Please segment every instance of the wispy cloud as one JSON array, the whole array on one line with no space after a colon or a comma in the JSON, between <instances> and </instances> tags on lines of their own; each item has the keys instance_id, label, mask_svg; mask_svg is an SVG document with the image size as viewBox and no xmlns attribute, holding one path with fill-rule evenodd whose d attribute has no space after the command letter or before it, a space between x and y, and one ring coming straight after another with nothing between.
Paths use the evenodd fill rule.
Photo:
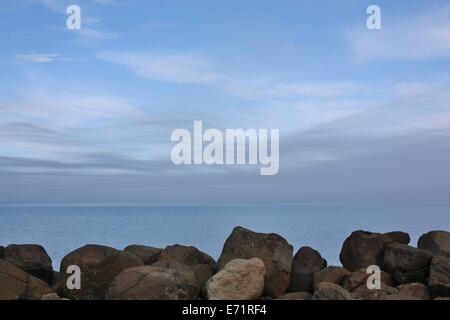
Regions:
<instances>
[{"instance_id":1,"label":"wispy cloud","mask_svg":"<svg viewBox=\"0 0 450 320\"><path fill-rule=\"evenodd\" d=\"M56 53L52 53L48 54L21 54L15 56L18 58L29 62L36 63L46 63L51 62L57 60L61 60L60 55Z\"/></svg>"}]
</instances>

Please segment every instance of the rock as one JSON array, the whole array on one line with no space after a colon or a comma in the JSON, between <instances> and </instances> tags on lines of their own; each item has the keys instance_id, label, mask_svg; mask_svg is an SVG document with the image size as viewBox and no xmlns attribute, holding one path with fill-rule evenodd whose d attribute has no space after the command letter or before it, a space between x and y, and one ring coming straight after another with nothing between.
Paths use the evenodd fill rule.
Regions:
<instances>
[{"instance_id":1,"label":"rock","mask_svg":"<svg viewBox=\"0 0 450 320\"><path fill-rule=\"evenodd\" d=\"M223 269L227 263L234 259L243 259L260 258L264 263L266 270L264 295L274 297L278 297L285 293L289 285L292 263L293 247L282 237L276 234L271 234L257 233L241 227L236 227L228 238L225 243L220 257L218 263L218 268Z\"/></svg>"},{"instance_id":2,"label":"rock","mask_svg":"<svg viewBox=\"0 0 450 320\"><path fill-rule=\"evenodd\" d=\"M163 250L158 257L158 261L172 261L187 265L191 267L194 272L201 287L203 287L208 280L215 274L216 270L216 263L214 259L205 253L192 246L184 246L176 244L176 245L169 246Z\"/></svg>"},{"instance_id":3,"label":"rock","mask_svg":"<svg viewBox=\"0 0 450 320\"><path fill-rule=\"evenodd\" d=\"M319 284L312 297L312 300L353 300L353 298L351 294L346 290L340 286L334 283L324 282L323 282Z\"/></svg>"},{"instance_id":4,"label":"rock","mask_svg":"<svg viewBox=\"0 0 450 320\"><path fill-rule=\"evenodd\" d=\"M387 244L396 243L409 244L410 242L410 238L409 234L401 231L392 231L394 232L390 232L382 234L382 238L386 245Z\"/></svg>"},{"instance_id":5,"label":"rock","mask_svg":"<svg viewBox=\"0 0 450 320\"><path fill-rule=\"evenodd\" d=\"M43 280L49 284L51 284L53 277L53 268L51 259L43 247L39 245L30 244L18 245L13 244L6 247L4 252L5 260L33 276Z\"/></svg>"},{"instance_id":6,"label":"rock","mask_svg":"<svg viewBox=\"0 0 450 320\"><path fill-rule=\"evenodd\" d=\"M60 273L56 271L53 272L53 277L51 285L52 288L56 291L59 284L60 278Z\"/></svg>"},{"instance_id":7,"label":"rock","mask_svg":"<svg viewBox=\"0 0 450 320\"><path fill-rule=\"evenodd\" d=\"M372 275L367 273L367 269L362 269L352 273L346 277L345 278L342 282L342 284L343 288L351 292L355 290L357 288L363 285L367 285L367 282L368 278ZM381 270L381 283L385 283L384 284L389 286L393 286L393 282L391 276L385 272Z\"/></svg>"},{"instance_id":8,"label":"rock","mask_svg":"<svg viewBox=\"0 0 450 320\"><path fill-rule=\"evenodd\" d=\"M437 298L433 299L434 300L450 300L450 297L435 297Z\"/></svg>"},{"instance_id":9,"label":"rock","mask_svg":"<svg viewBox=\"0 0 450 320\"><path fill-rule=\"evenodd\" d=\"M288 290L290 292L313 292L313 286L314 274L327 266L327 261L321 257L319 252L309 247L301 247L293 258L290 283Z\"/></svg>"},{"instance_id":10,"label":"rock","mask_svg":"<svg viewBox=\"0 0 450 320\"><path fill-rule=\"evenodd\" d=\"M344 242L340 254L340 261L345 268L351 271L356 271L362 268L366 268L371 265L376 265L381 266L383 259L385 245L385 240L381 234L364 231L354 231Z\"/></svg>"},{"instance_id":11,"label":"rock","mask_svg":"<svg viewBox=\"0 0 450 320\"><path fill-rule=\"evenodd\" d=\"M387 285L383 283L381 283L381 288L379 289L369 289L365 283L354 290L353 290L352 294L354 298L354 299L361 300L385 300L386 297L390 295L398 294L398 290L397 289Z\"/></svg>"},{"instance_id":12,"label":"rock","mask_svg":"<svg viewBox=\"0 0 450 320\"><path fill-rule=\"evenodd\" d=\"M311 300L312 296L312 294L308 292L292 292L283 295L277 298L276 300Z\"/></svg>"},{"instance_id":13,"label":"rock","mask_svg":"<svg viewBox=\"0 0 450 320\"><path fill-rule=\"evenodd\" d=\"M143 266L130 268L123 271L112 281L106 294L106 299L111 300L191 300L198 298L200 290L198 283L191 268L182 264L174 262L161 261L149 266Z\"/></svg>"},{"instance_id":14,"label":"rock","mask_svg":"<svg viewBox=\"0 0 450 320\"><path fill-rule=\"evenodd\" d=\"M3 246L0 246L0 259L4 259L4 255L5 249Z\"/></svg>"},{"instance_id":15,"label":"rock","mask_svg":"<svg viewBox=\"0 0 450 320\"><path fill-rule=\"evenodd\" d=\"M253 258L248 260L240 259L235 259L226 264L224 268L207 281L205 288L206 296L209 300L252 300L259 299L263 292L264 286L265 266L262 260L258 258Z\"/></svg>"},{"instance_id":16,"label":"rock","mask_svg":"<svg viewBox=\"0 0 450 320\"><path fill-rule=\"evenodd\" d=\"M398 286L397 288L399 291L399 295L412 297L412 298L420 300L429 300L431 299L430 292L428 288L428 287L421 283L409 283L411 284L406 284Z\"/></svg>"},{"instance_id":17,"label":"rock","mask_svg":"<svg viewBox=\"0 0 450 320\"><path fill-rule=\"evenodd\" d=\"M418 248L427 250L431 251L435 255L441 255L450 258L450 232L442 231L433 231L422 235L419 239L418 244Z\"/></svg>"},{"instance_id":18,"label":"rock","mask_svg":"<svg viewBox=\"0 0 450 320\"><path fill-rule=\"evenodd\" d=\"M26 272L16 267L4 260L0 260L0 300L39 300L43 296L52 292L51 288L43 281L26 273Z\"/></svg>"},{"instance_id":19,"label":"rock","mask_svg":"<svg viewBox=\"0 0 450 320\"><path fill-rule=\"evenodd\" d=\"M432 258L432 254L426 250L419 249L403 244L394 243L387 246L385 252L383 264L383 269L390 274L396 283L401 284L416 282L420 282L424 283L428 277L430 262Z\"/></svg>"},{"instance_id":20,"label":"rock","mask_svg":"<svg viewBox=\"0 0 450 320\"><path fill-rule=\"evenodd\" d=\"M428 284L430 291L433 296L450 296L450 259L442 256L434 256L431 261L429 277Z\"/></svg>"},{"instance_id":21,"label":"rock","mask_svg":"<svg viewBox=\"0 0 450 320\"><path fill-rule=\"evenodd\" d=\"M346 277L350 275L350 272L344 268L335 266L329 266L314 274L314 278L313 283L314 288L316 291L320 283L324 282L333 283L339 285L341 285L343 281Z\"/></svg>"},{"instance_id":22,"label":"rock","mask_svg":"<svg viewBox=\"0 0 450 320\"><path fill-rule=\"evenodd\" d=\"M420 298L398 293L400 294L395 294L386 296L383 300L398 300L405 301L416 300L420 300L422 299L418 299Z\"/></svg>"},{"instance_id":23,"label":"rock","mask_svg":"<svg viewBox=\"0 0 450 320\"><path fill-rule=\"evenodd\" d=\"M144 265L150 265L157 261L157 259L162 250L162 249L141 245L130 245L123 250L130 253L131 253L135 255L141 260Z\"/></svg>"},{"instance_id":24,"label":"rock","mask_svg":"<svg viewBox=\"0 0 450 320\"><path fill-rule=\"evenodd\" d=\"M109 285L116 276L122 271L129 268L142 265L141 260L134 255L130 253L114 249L109 247L97 245L87 245L70 253L63 258L60 269L61 279L58 288L58 292L61 297L78 300L99 300L104 298ZM67 279L70 275L65 272L70 265L77 265L81 270L81 289L68 289L66 285Z\"/></svg>"},{"instance_id":25,"label":"rock","mask_svg":"<svg viewBox=\"0 0 450 320\"><path fill-rule=\"evenodd\" d=\"M48 300L50 301L61 300L59 301L64 300L69 300L64 298L59 297L56 293L51 293L49 294L43 295L40 300Z\"/></svg>"}]
</instances>

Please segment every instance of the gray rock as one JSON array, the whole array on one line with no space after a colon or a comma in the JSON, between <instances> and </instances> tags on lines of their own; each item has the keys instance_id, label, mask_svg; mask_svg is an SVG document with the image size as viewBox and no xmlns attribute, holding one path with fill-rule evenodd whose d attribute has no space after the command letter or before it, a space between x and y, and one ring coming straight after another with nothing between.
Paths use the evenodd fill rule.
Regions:
<instances>
[{"instance_id":1,"label":"gray rock","mask_svg":"<svg viewBox=\"0 0 450 320\"><path fill-rule=\"evenodd\" d=\"M327 261L321 257L319 252L309 247L301 247L296 254L293 259L291 274L290 284L288 290L290 292L313 292L313 288L314 274L327 266Z\"/></svg>"},{"instance_id":2,"label":"gray rock","mask_svg":"<svg viewBox=\"0 0 450 320\"><path fill-rule=\"evenodd\" d=\"M135 255L141 260L144 265L150 265L157 261L157 259L162 250L163 249L148 246L140 245L130 245L123 250L130 253L131 253Z\"/></svg>"},{"instance_id":3,"label":"gray rock","mask_svg":"<svg viewBox=\"0 0 450 320\"><path fill-rule=\"evenodd\" d=\"M436 297L437 296L450 296L450 258L442 256L434 256L431 261L429 278L428 283L429 288L432 295Z\"/></svg>"},{"instance_id":4,"label":"gray rock","mask_svg":"<svg viewBox=\"0 0 450 320\"><path fill-rule=\"evenodd\" d=\"M426 250L419 249L403 244L394 243L387 246L385 253L383 264L383 269L390 274L396 283L401 284L416 282L425 283L429 273L430 262L432 258L432 254Z\"/></svg>"},{"instance_id":5,"label":"gray rock","mask_svg":"<svg viewBox=\"0 0 450 320\"><path fill-rule=\"evenodd\" d=\"M387 296L398 294L398 289L394 288L383 283L381 283L381 288L379 289L369 289L365 283L354 290L353 290L352 294L355 299L360 300L385 300Z\"/></svg>"},{"instance_id":6,"label":"gray rock","mask_svg":"<svg viewBox=\"0 0 450 320\"><path fill-rule=\"evenodd\" d=\"M333 283L323 282L319 284L312 297L312 300L353 300L353 298L351 294L346 290L340 286Z\"/></svg>"},{"instance_id":7,"label":"gray rock","mask_svg":"<svg viewBox=\"0 0 450 320\"><path fill-rule=\"evenodd\" d=\"M227 263L225 267L211 278L206 284L206 297L210 300L252 300L259 299L263 292L264 286L265 266L261 259L257 258L253 258L248 260L240 259L235 259Z\"/></svg>"},{"instance_id":8,"label":"gray rock","mask_svg":"<svg viewBox=\"0 0 450 320\"><path fill-rule=\"evenodd\" d=\"M256 257L262 260L266 269L264 295L276 298L284 294L289 286L293 255L293 247L282 237L276 234L271 234L257 233L241 227L236 227L228 238L225 243L220 257L218 263L218 268L222 270L229 261L236 259L251 259Z\"/></svg>"},{"instance_id":9,"label":"gray rock","mask_svg":"<svg viewBox=\"0 0 450 320\"><path fill-rule=\"evenodd\" d=\"M435 255L441 255L450 258L450 233L446 231L432 231L425 234L420 237L418 243L418 248L419 248L431 251Z\"/></svg>"}]
</instances>

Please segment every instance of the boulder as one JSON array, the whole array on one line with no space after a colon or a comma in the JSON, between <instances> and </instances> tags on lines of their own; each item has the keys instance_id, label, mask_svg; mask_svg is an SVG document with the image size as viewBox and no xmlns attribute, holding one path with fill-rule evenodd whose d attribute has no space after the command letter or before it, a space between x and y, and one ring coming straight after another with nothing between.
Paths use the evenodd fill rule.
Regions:
<instances>
[{"instance_id":1,"label":"boulder","mask_svg":"<svg viewBox=\"0 0 450 320\"><path fill-rule=\"evenodd\" d=\"M197 299L200 289L194 273L188 266L174 262L161 261L149 266L142 266L130 268L123 271L112 281L107 291L106 296L106 300L190 300Z\"/></svg>"},{"instance_id":2,"label":"boulder","mask_svg":"<svg viewBox=\"0 0 450 320\"><path fill-rule=\"evenodd\" d=\"M428 288L428 287L421 283L409 283L411 284L406 284L398 286L397 288L399 291L399 295L404 296L411 297L415 299L422 300L429 300L431 299L430 292Z\"/></svg>"},{"instance_id":3,"label":"boulder","mask_svg":"<svg viewBox=\"0 0 450 320\"><path fill-rule=\"evenodd\" d=\"M390 274L396 283L401 284L416 282L425 282L429 273L430 262L432 258L432 254L426 250L419 249L403 244L393 243L395 244L389 244L386 248L383 264L383 269Z\"/></svg>"},{"instance_id":4,"label":"boulder","mask_svg":"<svg viewBox=\"0 0 450 320\"><path fill-rule=\"evenodd\" d=\"M285 294L277 298L276 300L311 300L312 296L312 294L308 292L292 292Z\"/></svg>"},{"instance_id":5,"label":"boulder","mask_svg":"<svg viewBox=\"0 0 450 320\"><path fill-rule=\"evenodd\" d=\"M259 299L263 293L264 285L265 267L263 261L258 258L253 258L248 260L240 259L235 259L227 263L224 268L207 281L205 288L205 296L210 300L252 300Z\"/></svg>"},{"instance_id":6,"label":"boulder","mask_svg":"<svg viewBox=\"0 0 450 320\"><path fill-rule=\"evenodd\" d=\"M435 297L437 298L433 299L434 300L450 300L450 297Z\"/></svg>"},{"instance_id":7,"label":"boulder","mask_svg":"<svg viewBox=\"0 0 450 320\"><path fill-rule=\"evenodd\" d=\"M312 297L312 300L353 300L353 298L351 294L346 290L340 286L334 283L324 282L323 282L319 284Z\"/></svg>"},{"instance_id":8,"label":"boulder","mask_svg":"<svg viewBox=\"0 0 450 320\"><path fill-rule=\"evenodd\" d=\"M392 231L394 232L390 232L382 234L382 238L385 243L385 244L396 243L409 244L410 242L410 238L409 234L401 231Z\"/></svg>"},{"instance_id":9,"label":"boulder","mask_svg":"<svg viewBox=\"0 0 450 320\"><path fill-rule=\"evenodd\" d=\"M450 258L450 232L442 231L432 231L425 234L420 237L418 241L418 248L427 250L431 251L435 255L441 255Z\"/></svg>"},{"instance_id":10,"label":"boulder","mask_svg":"<svg viewBox=\"0 0 450 320\"><path fill-rule=\"evenodd\" d=\"M403 294L398 293L398 294L389 295L384 298L384 300L399 300L403 301L418 300L422 300L416 297Z\"/></svg>"},{"instance_id":11,"label":"boulder","mask_svg":"<svg viewBox=\"0 0 450 320\"><path fill-rule=\"evenodd\" d=\"M109 285L116 276L124 270L129 268L142 265L141 259L132 254L127 252L104 246L96 245L87 245L72 252L65 256L61 263L60 272L61 278L58 288L58 292L61 297L77 300L100 300L104 298ZM75 265L79 267L81 271L81 289L68 289L66 285L67 279L70 275L66 273L67 269L70 265Z\"/></svg>"},{"instance_id":12,"label":"boulder","mask_svg":"<svg viewBox=\"0 0 450 320\"><path fill-rule=\"evenodd\" d=\"M130 253L131 253L138 257L141 260L144 265L150 265L157 261L157 259L162 250L162 249L141 245L130 245L123 250Z\"/></svg>"},{"instance_id":13,"label":"boulder","mask_svg":"<svg viewBox=\"0 0 450 320\"><path fill-rule=\"evenodd\" d=\"M314 288L316 291L321 282L333 283L339 285L341 285L343 281L346 277L350 275L350 272L344 268L335 266L329 266L314 274L314 278L313 283Z\"/></svg>"},{"instance_id":14,"label":"boulder","mask_svg":"<svg viewBox=\"0 0 450 320\"><path fill-rule=\"evenodd\" d=\"M384 300L390 295L398 294L398 290L397 289L387 285L383 283L381 283L381 288L379 289L369 289L366 284L364 284L353 290L352 294L354 298L354 299L361 300Z\"/></svg>"},{"instance_id":15,"label":"boulder","mask_svg":"<svg viewBox=\"0 0 450 320\"><path fill-rule=\"evenodd\" d=\"M264 295L272 297L278 297L285 293L289 285L293 256L293 247L282 237L276 234L257 233L241 227L236 227L227 239L225 243L220 257L218 263L218 268L222 270L229 261L236 259L246 259L259 258L263 261L266 271L264 291Z\"/></svg>"},{"instance_id":16,"label":"boulder","mask_svg":"<svg viewBox=\"0 0 450 320\"><path fill-rule=\"evenodd\" d=\"M52 293L52 289L42 280L32 276L4 260L0 260L0 300L39 300L43 296L47 294Z\"/></svg>"},{"instance_id":17,"label":"boulder","mask_svg":"<svg viewBox=\"0 0 450 320\"><path fill-rule=\"evenodd\" d=\"M314 274L327 266L327 261L323 259L319 252L309 247L301 247L295 255L293 259L291 274L290 284L288 290L290 292L313 292L313 286Z\"/></svg>"},{"instance_id":18,"label":"boulder","mask_svg":"<svg viewBox=\"0 0 450 320\"><path fill-rule=\"evenodd\" d=\"M56 293L51 293L49 294L43 295L40 300L54 301L69 300L64 298L59 297Z\"/></svg>"},{"instance_id":19,"label":"boulder","mask_svg":"<svg viewBox=\"0 0 450 320\"><path fill-rule=\"evenodd\" d=\"M428 284L430 291L433 296L450 296L450 259L443 256L434 256L432 260L431 260L429 277Z\"/></svg>"},{"instance_id":20,"label":"boulder","mask_svg":"<svg viewBox=\"0 0 450 320\"><path fill-rule=\"evenodd\" d=\"M359 270L354 272L347 276L342 282L342 284L343 288L351 292L355 290L357 288L363 285L367 285L367 282L368 278L372 275L367 273L367 269L361 269ZM393 286L393 282L391 276L385 272L381 270L381 283L385 283L384 284L389 286Z\"/></svg>"},{"instance_id":21,"label":"boulder","mask_svg":"<svg viewBox=\"0 0 450 320\"><path fill-rule=\"evenodd\" d=\"M202 288L208 280L215 274L216 270L216 263L214 259L207 254L201 251L194 247L190 246L185 246L176 244L165 248L158 257L158 261L172 261L180 263L191 267L195 274L197 278L199 284Z\"/></svg>"},{"instance_id":22,"label":"boulder","mask_svg":"<svg viewBox=\"0 0 450 320\"><path fill-rule=\"evenodd\" d=\"M4 259L4 255L5 249L3 246L0 246L0 259Z\"/></svg>"},{"instance_id":23,"label":"boulder","mask_svg":"<svg viewBox=\"0 0 450 320\"><path fill-rule=\"evenodd\" d=\"M5 260L33 276L43 280L49 284L51 284L53 277L53 268L51 259L43 247L39 245L30 244L17 245L13 244L6 247L4 252Z\"/></svg>"}]
</instances>

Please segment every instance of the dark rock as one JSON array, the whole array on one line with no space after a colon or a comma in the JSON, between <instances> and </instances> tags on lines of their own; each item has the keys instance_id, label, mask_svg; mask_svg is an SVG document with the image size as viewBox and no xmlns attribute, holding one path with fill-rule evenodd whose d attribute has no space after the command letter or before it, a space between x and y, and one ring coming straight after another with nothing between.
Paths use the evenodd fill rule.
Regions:
<instances>
[{"instance_id":1,"label":"dark rock","mask_svg":"<svg viewBox=\"0 0 450 320\"><path fill-rule=\"evenodd\" d=\"M312 294L308 292L292 292L283 295L277 298L276 300L311 300L312 296Z\"/></svg>"},{"instance_id":2,"label":"dark rock","mask_svg":"<svg viewBox=\"0 0 450 320\"><path fill-rule=\"evenodd\" d=\"M220 257L218 263L218 268L222 270L229 261L236 259L243 259L260 258L264 263L266 270L264 295L274 297L278 297L285 293L289 285L292 263L293 247L282 237L276 234L267 234L254 232L241 227L236 227L228 238L225 243Z\"/></svg>"},{"instance_id":3,"label":"dark rock","mask_svg":"<svg viewBox=\"0 0 450 320\"><path fill-rule=\"evenodd\" d=\"M435 255L441 255L450 258L450 233L445 231L433 231L423 235L419 239L418 244L418 248L419 248L431 251Z\"/></svg>"},{"instance_id":4,"label":"dark rock","mask_svg":"<svg viewBox=\"0 0 450 320\"><path fill-rule=\"evenodd\" d=\"M150 265L157 261L158 257L162 250L162 249L141 245L130 245L123 250L130 253L131 253L135 255L141 260L144 265Z\"/></svg>"},{"instance_id":5,"label":"dark rock","mask_svg":"<svg viewBox=\"0 0 450 320\"><path fill-rule=\"evenodd\" d=\"M134 255L130 253L114 249L109 247L97 245L88 245L71 252L62 259L60 271L61 279L58 288L58 292L61 297L78 300L100 300L104 298L109 285L116 276L124 270L129 268L142 265L141 260ZM66 285L67 279L70 275L66 273L67 269L70 265L77 265L81 270L81 289L68 289Z\"/></svg>"},{"instance_id":6,"label":"dark rock","mask_svg":"<svg viewBox=\"0 0 450 320\"><path fill-rule=\"evenodd\" d=\"M385 252L383 264L383 269L390 274L396 283L401 284L416 282L420 282L424 283L428 277L430 262L432 258L432 254L426 250L419 249L403 244L394 243L387 246Z\"/></svg>"},{"instance_id":7,"label":"dark rock","mask_svg":"<svg viewBox=\"0 0 450 320\"><path fill-rule=\"evenodd\" d=\"M410 242L410 238L409 234L401 231L392 231L394 232L390 232L382 234L382 237L385 243L387 244L396 243L409 244Z\"/></svg>"},{"instance_id":8,"label":"dark rock","mask_svg":"<svg viewBox=\"0 0 450 320\"><path fill-rule=\"evenodd\" d=\"M107 291L106 296L106 300L191 300L197 298L200 290L197 281L193 272L188 266L174 262L159 262L150 266L142 266L125 269L112 281Z\"/></svg>"},{"instance_id":9,"label":"dark rock","mask_svg":"<svg viewBox=\"0 0 450 320\"><path fill-rule=\"evenodd\" d=\"M242 259L235 259L231 261L221 270L210 279L207 281L205 288L205 297L210 300L255 300L260 298L263 292L264 284L265 266L261 259L257 258L253 258L248 260Z\"/></svg>"},{"instance_id":10,"label":"dark rock","mask_svg":"<svg viewBox=\"0 0 450 320\"><path fill-rule=\"evenodd\" d=\"M207 254L201 251L194 247L190 246L184 246L176 244L176 245L169 246L163 250L158 257L158 261L172 261L184 264L192 268L196 276L199 283L202 288L209 279L215 274L216 270L216 263L214 259Z\"/></svg>"},{"instance_id":11,"label":"dark rock","mask_svg":"<svg viewBox=\"0 0 450 320\"><path fill-rule=\"evenodd\" d=\"M340 253L340 261L345 268L351 271L356 271L362 268L366 268L371 265L376 265L380 266L383 260L385 245L385 240L381 234L364 231L355 231L345 240Z\"/></svg>"},{"instance_id":12,"label":"dark rock","mask_svg":"<svg viewBox=\"0 0 450 320\"><path fill-rule=\"evenodd\" d=\"M294 257L292 266L290 283L288 291L291 292L313 292L313 286L314 274L327 266L327 261L321 257L319 252L309 247L301 247L298 251Z\"/></svg>"},{"instance_id":13,"label":"dark rock","mask_svg":"<svg viewBox=\"0 0 450 320\"><path fill-rule=\"evenodd\" d=\"M59 297L56 293L52 293L44 295L43 295L40 300L55 301L67 300L69 299Z\"/></svg>"},{"instance_id":14,"label":"dark rock","mask_svg":"<svg viewBox=\"0 0 450 320\"><path fill-rule=\"evenodd\" d=\"M363 285L367 285L367 282L368 278L372 275L367 273L367 269L362 269L352 273L343 280L342 285L345 289L351 292L355 290L357 288ZM393 282L391 276L385 272L381 270L381 283L383 283L388 286L393 286Z\"/></svg>"},{"instance_id":15,"label":"dark rock","mask_svg":"<svg viewBox=\"0 0 450 320\"><path fill-rule=\"evenodd\" d=\"M56 291L59 284L60 278L60 273L56 271L53 272L53 277L51 285L52 288Z\"/></svg>"},{"instance_id":16,"label":"dark rock","mask_svg":"<svg viewBox=\"0 0 450 320\"><path fill-rule=\"evenodd\" d=\"M364 284L353 290L352 294L355 299L360 300L384 300L387 296L395 294L399 294L397 289L387 285L383 283L381 283L381 288L379 289L369 289L366 284Z\"/></svg>"},{"instance_id":17,"label":"dark rock","mask_svg":"<svg viewBox=\"0 0 450 320\"><path fill-rule=\"evenodd\" d=\"M335 266L329 266L314 274L314 278L313 283L314 288L316 291L321 282L333 283L339 285L341 285L343 281L346 277L350 275L350 272L344 268Z\"/></svg>"},{"instance_id":18,"label":"dark rock","mask_svg":"<svg viewBox=\"0 0 450 320\"><path fill-rule=\"evenodd\" d=\"M432 260L431 259L430 272L429 277L428 284L430 291L433 296L450 296L450 258L442 256L434 256Z\"/></svg>"},{"instance_id":19,"label":"dark rock","mask_svg":"<svg viewBox=\"0 0 450 320\"><path fill-rule=\"evenodd\" d=\"M4 259L4 255L5 249L3 246L0 246L0 259Z\"/></svg>"},{"instance_id":20,"label":"dark rock","mask_svg":"<svg viewBox=\"0 0 450 320\"><path fill-rule=\"evenodd\" d=\"M397 288L399 291L399 295L421 300L429 300L431 299L430 292L428 287L421 283L409 283L411 284L406 284L398 286Z\"/></svg>"},{"instance_id":21,"label":"dark rock","mask_svg":"<svg viewBox=\"0 0 450 320\"><path fill-rule=\"evenodd\" d=\"M398 300L402 301L419 300L423 300L419 298L399 293L400 294L395 294L386 296L384 299L385 300Z\"/></svg>"},{"instance_id":22,"label":"dark rock","mask_svg":"<svg viewBox=\"0 0 450 320\"><path fill-rule=\"evenodd\" d=\"M353 300L353 298L351 294L346 290L340 286L336 284L327 282L323 282L319 284L312 297L312 300Z\"/></svg>"},{"instance_id":23,"label":"dark rock","mask_svg":"<svg viewBox=\"0 0 450 320\"><path fill-rule=\"evenodd\" d=\"M43 281L30 275L24 271L16 267L4 260L0 260L0 300L39 300L43 296L53 292L51 288Z\"/></svg>"},{"instance_id":24,"label":"dark rock","mask_svg":"<svg viewBox=\"0 0 450 320\"><path fill-rule=\"evenodd\" d=\"M52 284L53 274L53 268L51 259L43 247L39 245L29 244L17 245L13 244L6 247L4 252L5 260L13 265L38 278L43 280L49 284Z\"/></svg>"},{"instance_id":25,"label":"dark rock","mask_svg":"<svg viewBox=\"0 0 450 320\"><path fill-rule=\"evenodd\" d=\"M433 299L434 300L450 300L450 297L435 297L437 298Z\"/></svg>"}]
</instances>

